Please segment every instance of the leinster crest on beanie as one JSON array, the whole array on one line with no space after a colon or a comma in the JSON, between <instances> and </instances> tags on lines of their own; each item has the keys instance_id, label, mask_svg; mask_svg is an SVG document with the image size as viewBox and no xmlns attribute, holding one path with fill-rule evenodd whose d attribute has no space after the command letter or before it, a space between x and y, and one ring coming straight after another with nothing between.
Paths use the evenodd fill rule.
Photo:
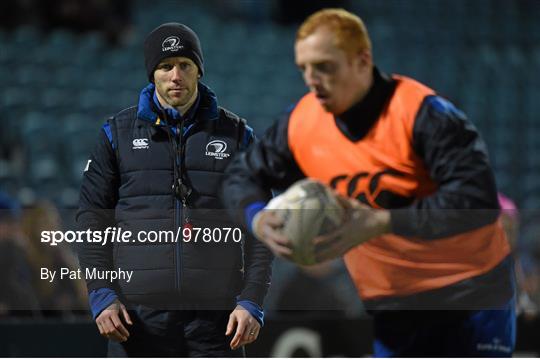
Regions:
<instances>
[{"instance_id":1,"label":"leinster crest on beanie","mask_svg":"<svg viewBox=\"0 0 540 359\"><path fill-rule=\"evenodd\" d=\"M202 50L199 39L195 32L185 25L178 23L165 23L153 30L146 38L144 42L144 53L146 70L149 80L153 83L153 73L158 64L165 58L178 56L190 58L197 66L202 77L204 71Z\"/></svg>"}]
</instances>

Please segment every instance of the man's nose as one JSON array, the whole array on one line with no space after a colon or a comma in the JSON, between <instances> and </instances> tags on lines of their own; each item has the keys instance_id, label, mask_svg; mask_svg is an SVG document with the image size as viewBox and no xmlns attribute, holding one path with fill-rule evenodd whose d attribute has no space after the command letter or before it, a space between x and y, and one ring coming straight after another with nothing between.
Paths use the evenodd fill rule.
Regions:
<instances>
[{"instance_id":1,"label":"man's nose","mask_svg":"<svg viewBox=\"0 0 540 359\"><path fill-rule=\"evenodd\" d=\"M317 73L311 67L307 67L305 71L304 72L304 80L306 85L311 88L320 84L320 79Z\"/></svg>"},{"instance_id":2,"label":"man's nose","mask_svg":"<svg viewBox=\"0 0 540 359\"><path fill-rule=\"evenodd\" d=\"M174 81L180 81L182 78L182 73L179 67L175 65L171 71L171 80Z\"/></svg>"}]
</instances>

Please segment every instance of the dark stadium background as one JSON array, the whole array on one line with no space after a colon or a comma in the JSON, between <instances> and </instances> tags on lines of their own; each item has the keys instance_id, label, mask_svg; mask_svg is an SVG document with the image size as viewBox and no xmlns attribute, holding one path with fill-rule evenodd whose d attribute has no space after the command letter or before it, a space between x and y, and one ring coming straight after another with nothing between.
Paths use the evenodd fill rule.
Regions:
<instances>
[{"instance_id":1,"label":"dark stadium background","mask_svg":"<svg viewBox=\"0 0 540 359\"><path fill-rule=\"evenodd\" d=\"M300 20L319 7L338 6L352 10L364 19L372 39L375 62L383 72L405 74L428 84L464 110L482 133L487 143L500 191L513 199L521 210L521 229L516 254L523 260L526 285L533 307L540 304L540 210L540 2L536 0L478 0L274 1L72 0L20 0L0 2L0 190L16 198L26 209L39 205L50 215L57 210L63 229L72 226L82 171L101 125L108 116L136 102L140 90L146 83L141 43L145 35L160 23L175 21L187 24L200 35L205 59L205 75L202 81L215 90L222 105L246 118L260 136L278 115L306 91L293 61L294 32ZM251 356L361 356L370 354L370 324L340 261L312 270L302 270L277 260L273 285L268 300L268 321L258 342L247 349ZM0 356L104 356L104 343L84 309L84 299L42 302L39 293L32 307L16 310L0 305ZM540 356L538 313L519 316L518 353L526 355ZM58 256L30 237L30 259L45 255ZM28 288L39 292L35 273L29 267ZM80 293L80 288L68 288L62 293ZM62 258L72 255L64 248ZM0 282L0 291L5 290L5 283ZM54 313L45 309L65 309ZM0 269L7 274L5 262Z\"/></svg>"}]
</instances>

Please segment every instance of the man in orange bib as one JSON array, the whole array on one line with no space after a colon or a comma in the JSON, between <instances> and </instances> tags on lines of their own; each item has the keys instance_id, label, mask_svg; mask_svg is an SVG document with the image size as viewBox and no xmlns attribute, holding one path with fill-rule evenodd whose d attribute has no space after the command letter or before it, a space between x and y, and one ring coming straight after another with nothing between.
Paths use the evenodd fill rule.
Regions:
<instances>
[{"instance_id":1,"label":"man in orange bib","mask_svg":"<svg viewBox=\"0 0 540 359\"><path fill-rule=\"evenodd\" d=\"M514 283L509 246L500 222L496 185L484 142L473 125L460 110L425 85L404 76L382 74L373 64L370 39L361 19L342 9L326 9L311 15L298 29L295 46L295 60L310 91L247 152L240 155L229 166L224 185L224 200L252 232L276 254L286 258L291 255L290 242L278 231L282 223L271 211L262 211L268 200L265 189L283 190L300 179L309 177L331 186L341 195L366 208L352 210L355 215L335 233L314 239L316 256L319 262L344 255L345 263L363 301L374 318L375 356L511 356L515 343Z\"/></svg>"}]
</instances>

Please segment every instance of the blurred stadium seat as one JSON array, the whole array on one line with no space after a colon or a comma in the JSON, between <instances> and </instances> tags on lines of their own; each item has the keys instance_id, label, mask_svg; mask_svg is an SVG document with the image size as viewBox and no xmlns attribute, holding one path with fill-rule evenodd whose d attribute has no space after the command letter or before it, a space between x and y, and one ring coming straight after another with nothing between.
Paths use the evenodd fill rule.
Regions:
<instances>
[{"instance_id":1,"label":"blurred stadium seat","mask_svg":"<svg viewBox=\"0 0 540 359\"><path fill-rule=\"evenodd\" d=\"M256 22L238 16L223 18L222 13L227 6L213 8L196 2L136 1L133 13L134 24L132 37L124 45L110 46L97 31L79 35L61 28L43 35L36 26L23 25L10 32L0 32L0 74L3 84L0 94L0 105L13 136L21 136L29 158L48 152L48 160L26 165L33 174L44 176L50 168L67 174L68 183L77 187L81 158L85 158L101 124L110 114L136 102L139 90L146 84L141 44L146 33L162 22L173 21L186 22L199 33L205 54L206 75L202 80L217 92L222 105L246 117L259 134L284 110L306 91L294 63L293 50L295 27L273 24L269 15L259 14ZM532 191L530 185L516 186L519 178L536 178L540 170L536 154L539 148L540 126L536 114L540 112L538 79L540 75L540 26L534 14L540 7L535 1L507 2L497 0L459 1L442 0L436 4L428 0L413 2L355 3L356 11L365 18L373 42L375 62L385 71L411 75L438 89L439 93L453 101L464 110L486 138L501 189L527 199L525 206L540 202L540 193ZM36 145L36 136L46 143L61 143L60 147Z\"/></svg>"}]
</instances>

